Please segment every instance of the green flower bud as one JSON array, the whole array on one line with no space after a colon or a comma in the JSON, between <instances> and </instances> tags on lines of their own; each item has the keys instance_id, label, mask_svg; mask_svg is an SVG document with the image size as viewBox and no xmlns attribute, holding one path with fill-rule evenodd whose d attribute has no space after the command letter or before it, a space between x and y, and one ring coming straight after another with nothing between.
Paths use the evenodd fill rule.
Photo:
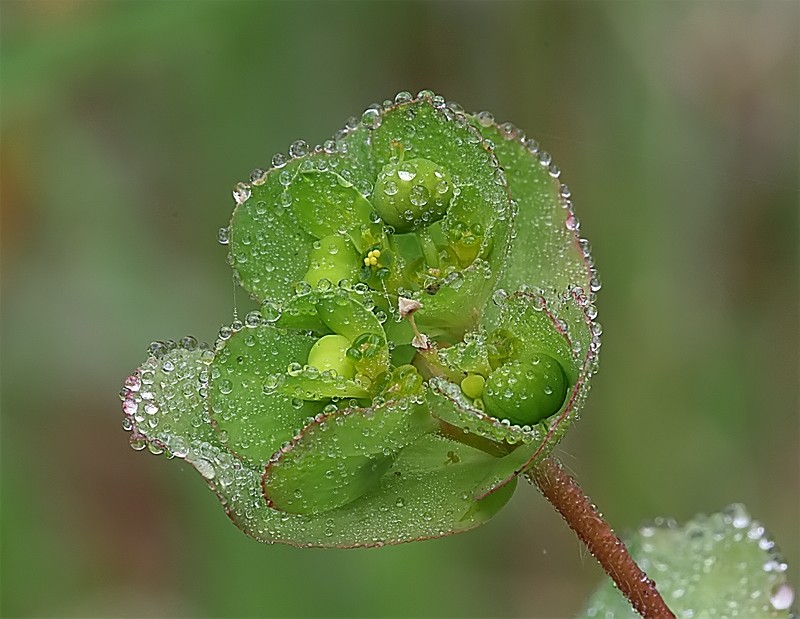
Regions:
<instances>
[{"instance_id":1,"label":"green flower bud","mask_svg":"<svg viewBox=\"0 0 800 619\"><path fill-rule=\"evenodd\" d=\"M554 358L542 353L536 353L525 361L515 361L501 366L490 375L483 391L483 400L486 412L497 418L506 419L516 425L532 425L556 413L562 406L566 398L568 383L563 368Z\"/></svg>"},{"instance_id":2,"label":"green flower bud","mask_svg":"<svg viewBox=\"0 0 800 619\"><path fill-rule=\"evenodd\" d=\"M373 206L380 217L398 232L408 232L425 227L443 218L453 196L453 184L449 173L439 165L425 158L416 158L385 165L378 176L374 191Z\"/></svg>"},{"instance_id":3,"label":"green flower bud","mask_svg":"<svg viewBox=\"0 0 800 619\"><path fill-rule=\"evenodd\" d=\"M349 380L354 379L356 372L355 366L347 354L350 344L349 340L343 336L334 334L324 336L315 343L309 352L308 365L315 367L321 372L333 370L339 375Z\"/></svg>"},{"instance_id":4,"label":"green flower bud","mask_svg":"<svg viewBox=\"0 0 800 619\"><path fill-rule=\"evenodd\" d=\"M478 398L482 395L485 384L485 378L479 374L468 374L468 376L462 380L460 385L463 393L468 397L474 399Z\"/></svg>"},{"instance_id":5,"label":"green flower bud","mask_svg":"<svg viewBox=\"0 0 800 619\"><path fill-rule=\"evenodd\" d=\"M348 239L340 235L334 234L322 238L310 252L309 268L302 280L316 287L321 279L326 279L335 285L343 279L350 281L354 280L359 270L359 255Z\"/></svg>"}]
</instances>

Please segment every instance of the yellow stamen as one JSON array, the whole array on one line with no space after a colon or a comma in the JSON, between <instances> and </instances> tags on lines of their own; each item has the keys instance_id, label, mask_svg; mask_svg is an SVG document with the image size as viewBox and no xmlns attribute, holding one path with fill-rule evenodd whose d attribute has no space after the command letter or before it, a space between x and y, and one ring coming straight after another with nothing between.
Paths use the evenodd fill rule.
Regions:
<instances>
[{"instance_id":1,"label":"yellow stamen","mask_svg":"<svg viewBox=\"0 0 800 619\"><path fill-rule=\"evenodd\" d=\"M367 266L377 266L378 262L378 258L380 257L381 253L379 249L374 249L369 251L367 255L364 259L364 264Z\"/></svg>"}]
</instances>

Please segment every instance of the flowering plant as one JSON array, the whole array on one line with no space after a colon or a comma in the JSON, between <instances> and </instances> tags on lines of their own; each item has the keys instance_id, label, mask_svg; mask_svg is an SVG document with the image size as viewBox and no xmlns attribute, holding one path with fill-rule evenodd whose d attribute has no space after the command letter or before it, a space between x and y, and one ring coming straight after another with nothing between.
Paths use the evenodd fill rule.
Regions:
<instances>
[{"instance_id":1,"label":"flowering plant","mask_svg":"<svg viewBox=\"0 0 800 619\"><path fill-rule=\"evenodd\" d=\"M287 156L275 155L270 170L256 170L233 190L236 205L229 227L219 231L237 280L262 307L222 329L213 347L199 346L193 338L151 345L148 360L124 382L123 408L133 447L185 459L203 475L236 525L256 540L315 546L370 546L436 537L473 528L491 518L510 498L518 476L549 454L579 412L596 366L600 329L592 301L599 286L586 241L579 239L569 191L547 154L511 124L496 124L489 113L471 114L426 90L415 97L405 92L366 111L318 148L294 142Z\"/></svg>"}]
</instances>

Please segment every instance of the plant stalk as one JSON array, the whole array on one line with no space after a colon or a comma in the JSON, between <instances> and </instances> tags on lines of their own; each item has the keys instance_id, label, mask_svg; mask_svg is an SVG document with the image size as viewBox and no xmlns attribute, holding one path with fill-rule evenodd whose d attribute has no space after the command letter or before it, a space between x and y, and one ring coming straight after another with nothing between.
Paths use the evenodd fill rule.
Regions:
<instances>
[{"instance_id":1,"label":"plant stalk","mask_svg":"<svg viewBox=\"0 0 800 619\"><path fill-rule=\"evenodd\" d=\"M638 566L623 543L584 493L576 480L569 475L558 460L551 455L525 473L560 514L570 528L574 531L639 614L646 619L675 619L675 615L670 610L657 590L655 584Z\"/></svg>"}]
</instances>

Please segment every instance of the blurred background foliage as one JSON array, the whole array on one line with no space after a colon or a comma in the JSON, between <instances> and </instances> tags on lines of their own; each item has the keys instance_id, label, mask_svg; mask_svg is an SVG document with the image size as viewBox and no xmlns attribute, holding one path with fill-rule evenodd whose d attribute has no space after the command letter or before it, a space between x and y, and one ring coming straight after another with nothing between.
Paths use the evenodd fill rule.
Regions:
<instances>
[{"instance_id":1,"label":"blurred background foliage","mask_svg":"<svg viewBox=\"0 0 800 619\"><path fill-rule=\"evenodd\" d=\"M143 360L148 342L191 334L208 341L232 314L231 275L214 237L232 211L231 187L297 138L317 144L372 102L427 86L472 110L489 109L501 120L512 120L552 153L570 187L605 283L598 302L605 333L601 367L583 419L563 445L562 456L619 531L664 514L683 520L739 500L772 531L786 553L794 583L800 566L798 543L798 36L800 5L794 2L240 2L236 1L106 2L2 2L2 526L0 615L27 617L572 616L602 575L545 501L527 486L491 524L463 536L372 551L318 551L259 545L237 531L190 466L132 452L122 429L117 393L125 376Z\"/></svg>"}]
</instances>

